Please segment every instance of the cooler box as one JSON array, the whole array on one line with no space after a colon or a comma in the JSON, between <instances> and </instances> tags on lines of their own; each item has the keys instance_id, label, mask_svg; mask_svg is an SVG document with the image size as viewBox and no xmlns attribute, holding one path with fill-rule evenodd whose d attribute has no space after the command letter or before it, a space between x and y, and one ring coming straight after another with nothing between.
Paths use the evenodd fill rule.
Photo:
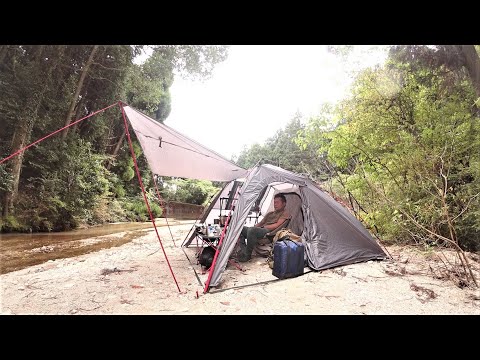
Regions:
<instances>
[{"instance_id":1,"label":"cooler box","mask_svg":"<svg viewBox=\"0 0 480 360\"><path fill-rule=\"evenodd\" d=\"M273 267L272 274L281 279L295 277L304 273L304 244L289 239L277 241L274 245L273 252L273 258L274 262Z\"/></svg>"}]
</instances>

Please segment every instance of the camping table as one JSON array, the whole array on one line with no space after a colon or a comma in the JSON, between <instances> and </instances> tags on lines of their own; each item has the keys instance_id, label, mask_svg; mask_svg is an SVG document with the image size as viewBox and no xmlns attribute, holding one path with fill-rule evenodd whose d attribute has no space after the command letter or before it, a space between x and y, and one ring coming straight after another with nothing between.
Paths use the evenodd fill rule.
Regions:
<instances>
[{"instance_id":1,"label":"camping table","mask_svg":"<svg viewBox=\"0 0 480 360\"><path fill-rule=\"evenodd\" d=\"M221 237L221 234L212 234L208 235L208 236L202 233L196 231L196 235L197 241L199 238L202 242L202 248L204 247L203 245L206 244L215 248L216 248ZM197 250L197 255L199 254L201 250L199 250L198 252ZM197 248L198 246L198 241L197 242Z\"/></svg>"}]
</instances>

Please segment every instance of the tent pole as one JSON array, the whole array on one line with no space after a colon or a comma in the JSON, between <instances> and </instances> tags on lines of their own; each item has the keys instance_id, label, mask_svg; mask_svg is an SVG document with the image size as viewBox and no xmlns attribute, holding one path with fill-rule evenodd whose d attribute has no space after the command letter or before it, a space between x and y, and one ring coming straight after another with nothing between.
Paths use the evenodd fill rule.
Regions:
<instances>
[{"instance_id":1,"label":"tent pole","mask_svg":"<svg viewBox=\"0 0 480 360\"><path fill-rule=\"evenodd\" d=\"M158 239L166 260L169 268L177 287L178 291L181 292L180 288L173 272L161 240L155 222L146 194L140 172L138 166L131 139L125 114L124 109L124 103L119 100L118 105L120 106L124 122L127 137L132 157L136 171L137 177L143 194L144 200L146 205L153 225Z\"/></svg>"}]
</instances>

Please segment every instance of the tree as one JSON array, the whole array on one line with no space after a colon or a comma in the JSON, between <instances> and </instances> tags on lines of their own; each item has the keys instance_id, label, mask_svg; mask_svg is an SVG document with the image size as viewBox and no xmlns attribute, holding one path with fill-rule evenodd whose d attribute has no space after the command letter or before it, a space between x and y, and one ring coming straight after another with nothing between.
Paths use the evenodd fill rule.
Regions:
<instances>
[{"instance_id":1,"label":"tree","mask_svg":"<svg viewBox=\"0 0 480 360\"><path fill-rule=\"evenodd\" d=\"M168 179L168 178L163 181L160 192L163 198L167 201L175 201L199 205L206 205L213 195L217 193L220 189L220 188L213 185L211 181L190 179Z\"/></svg>"},{"instance_id":2,"label":"tree","mask_svg":"<svg viewBox=\"0 0 480 360\"><path fill-rule=\"evenodd\" d=\"M0 90L2 94L0 101L0 152L3 158L25 147L33 139L38 139L78 119L83 118L119 100L131 101L130 105L134 106L161 121L165 121L170 111L170 97L169 88L173 82L173 72L177 71L186 77L190 71L193 77L209 76L215 64L226 57L228 47L216 46L155 46L153 55L145 64L137 65L132 60L146 46L113 45L80 45L76 46L46 45L31 46L19 45L1 45L0 50ZM52 161L54 152L46 151L48 140L14 157L4 164L0 164L0 205L3 218L10 215L23 217L23 213L15 211L21 199L24 207L40 207L44 192L17 199L19 193L24 193L34 178L37 183L50 177L52 173L61 173L68 164ZM72 162L77 161L76 156L88 158L82 151L92 152L104 161L107 168L111 168L110 183L121 194L123 189L131 190L126 181L116 173L123 170L115 168L115 158L121 151L125 136L124 123L117 111L106 111L70 127L63 134L65 149L79 149L70 155ZM140 170L148 176L148 166L144 158L139 157ZM60 188L67 177L59 176L55 184ZM67 194L62 193L59 201L66 203ZM87 166L85 162L79 161L80 166ZM49 167L49 163L56 164L56 168ZM126 190L124 196L130 196Z\"/></svg>"},{"instance_id":3,"label":"tree","mask_svg":"<svg viewBox=\"0 0 480 360\"><path fill-rule=\"evenodd\" d=\"M284 129L280 129L271 137L266 140L264 145L255 144L248 148L244 148L236 161L238 165L245 168L249 168L261 163L270 163L288 170L295 172L308 174L313 179L318 179L325 175L328 171L324 164L322 155L315 153L314 148L304 143L297 141L303 132L305 127L302 122L302 115L298 112L285 127Z\"/></svg>"},{"instance_id":4,"label":"tree","mask_svg":"<svg viewBox=\"0 0 480 360\"><path fill-rule=\"evenodd\" d=\"M1 105L1 117L13 128L11 144L7 149L12 153L16 152L26 146L30 139L34 126L45 111L43 107L46 101L46 97L58 77L57 69L61 66L65 49L62 45L49 48L45 46L3 46L1 51L4 61L0 65L0 88L4 98ZM24 154L22 153L13 158L7 166L7 171L11 180L8 191L4 191L2 216L7 217L12 210L18 191Z\"/></svg>"},{"instance_id":5,"label":"tree","mask_svg":"<svg viewBox=\"0 0 480 360\"><path fill-rule=\"evenodd\" d=\"M390 49L392 58L397 61L406 62L415 67L427 67L431 69L435 69L442 68L446 71L466 72L476 92L477 98L480 98L480 56L474 45L443 45L429 46L407 45L395 46Z\"/></svg>"},{"instance_id":6,"label":"tree","mask_svg":"<svg viewBox=\"0 0 480 360\"><path fill-rule=\"evenodd\" d=\"M479 212L480 182L480 125L478 117L472 107L476 97L472 83L466 80L468 75L463 71L454 72L446 70L445 65L437 67L427 67L415 62L399 61L393 56L385 66L366 70L357 77L350 96L337 106L328 122L314 122L308 125L305 138L308 145L317 146L318 151L325 151L329 160L338 170L337 180L343 185L338 190L352 195L361 206L359 210L368 227L376 228L380 236L387 241L404 242L408 240L426 245L451 246L459 251L459 256L464 272L463 282L476 281L468 267L468 261L462 249L478 250L480 235L480 223L475 219Z\"/></svg>"}]
</instances>

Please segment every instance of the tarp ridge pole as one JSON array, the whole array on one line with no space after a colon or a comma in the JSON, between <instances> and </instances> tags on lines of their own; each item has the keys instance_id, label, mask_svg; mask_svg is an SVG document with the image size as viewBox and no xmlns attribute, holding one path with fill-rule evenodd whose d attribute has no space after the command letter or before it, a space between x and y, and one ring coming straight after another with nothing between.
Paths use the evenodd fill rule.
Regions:
<instances>
[{"instance_id":1,"label":"tarp ridge pole","mask_svg":"<svg viewBox=\"0 0 480 360\"><path fill-rule=\"evenodd\" d=\"M110 108L118 104L114 103L110 105L87 116L69 124L69 125L63 127L34 142L19 150L5 158L0 161L0 165L1 164L14 157L18 155L27 149L54 135L69 127L70 127L84 120Z\"/></svg>"},{"instance_id":2,"label":"tarp ridge pole","mask_svg":"<svg viewBox=\"0 0 480 360\"><path fill-rule=\"evenodd\" d=\"M161 207L165 215L166 222L173 242L175 247L177 247L171 230L170 226L169 226L167 213L166 213L164 204L165 204L160 194L157 186L157 182L155 176L153 176L154 184L158 199Z\"/></svg>"},{"instance_id":3,"label":"tarp ridge pole","mask_svg":"<svg viewBox=\"0 0 480 360\"><path fill-rule=\"evenodd\" d=\"M167 256L161 240L155 222L153 215L151 211L142 180L138 167L135 154L134 152L132 143L124 110L125 103L119 101L118 104L120 106L124 122L125 128L126 133L130 149L136 172L139 183L141 188L145 203L147 207L149 214L151 220L155 230L158 239L166 260L171 273L176 285L179 292L181 292L180 288L174 274Z\"/></svg>"}]
</instances>

